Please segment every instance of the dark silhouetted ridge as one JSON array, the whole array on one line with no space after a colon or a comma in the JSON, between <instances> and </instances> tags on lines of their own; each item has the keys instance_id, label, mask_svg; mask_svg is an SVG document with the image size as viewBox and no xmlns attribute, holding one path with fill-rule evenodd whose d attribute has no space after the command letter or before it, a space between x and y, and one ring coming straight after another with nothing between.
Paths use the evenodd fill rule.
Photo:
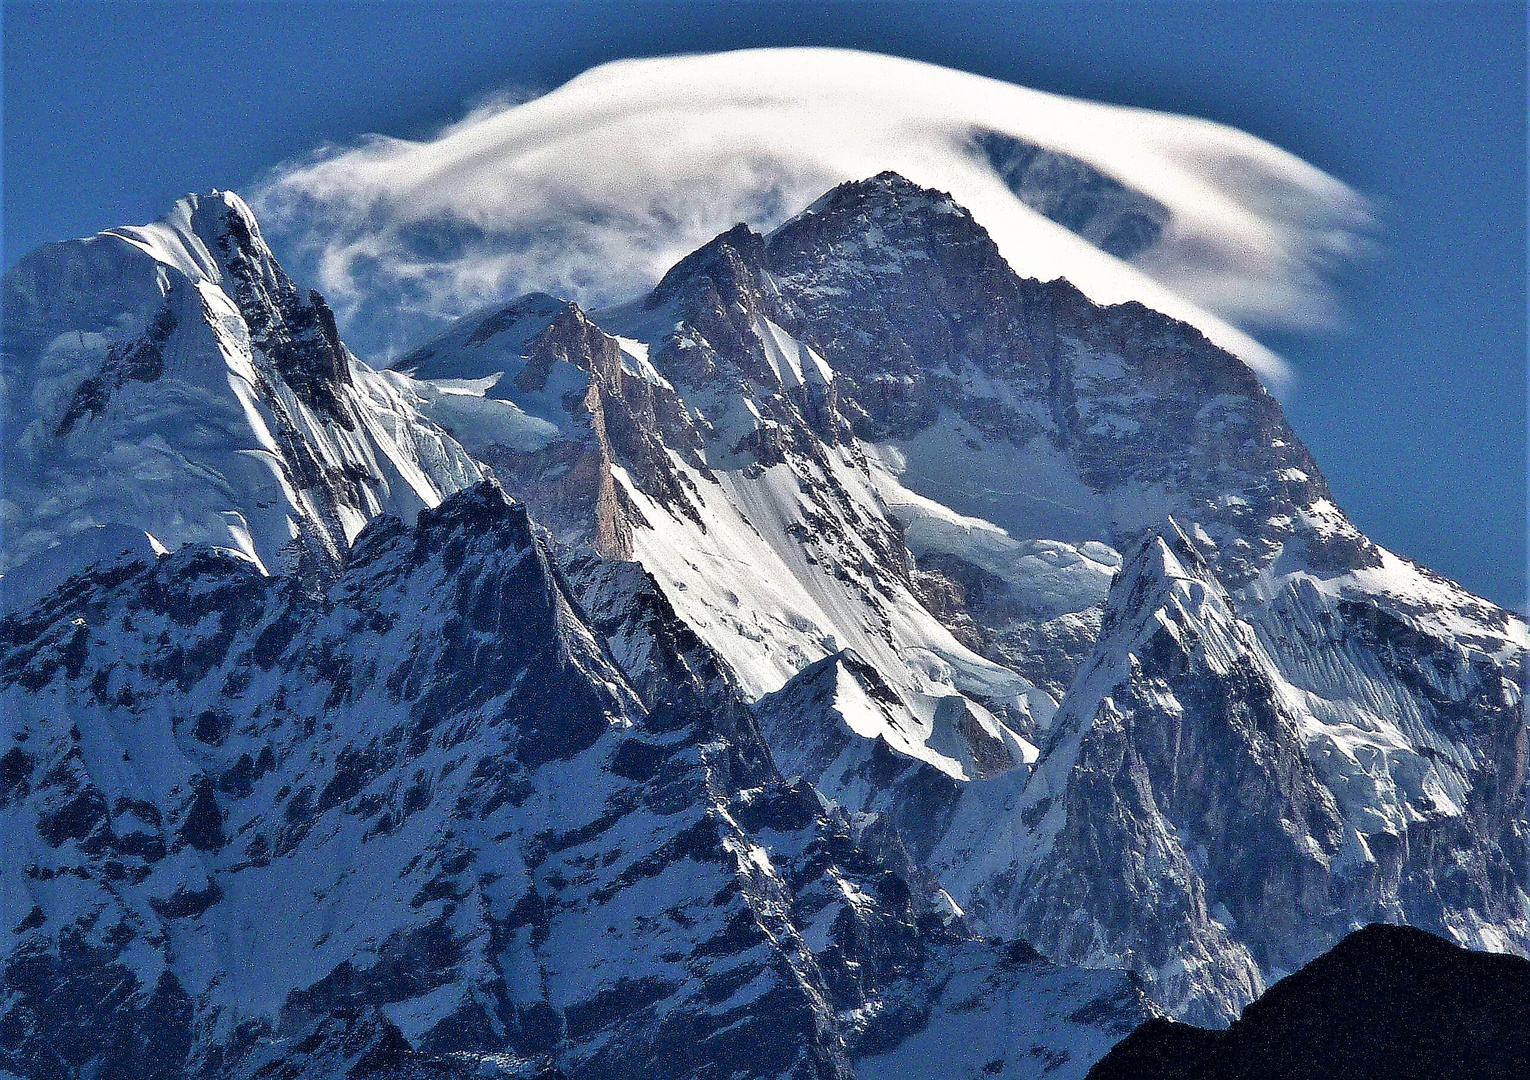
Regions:
<instances>
[{"instance_id":1,"label":"dark silhouetted ridge","mask_svg":"<svg viewBox=\"0 0 1530 1080\"><path fill-rule=\"evenodd\" d=\"M1095 1066L1088 1080L1384 1080L1505 1080L1530 1076L1530 961L1514 956L1469 951L1414 927L1375 924L1353 933L1328 952L1266 991L1227 1031L1211 1031L1160 1018L1142 1025Z\"/></svg>"}]
</instances>

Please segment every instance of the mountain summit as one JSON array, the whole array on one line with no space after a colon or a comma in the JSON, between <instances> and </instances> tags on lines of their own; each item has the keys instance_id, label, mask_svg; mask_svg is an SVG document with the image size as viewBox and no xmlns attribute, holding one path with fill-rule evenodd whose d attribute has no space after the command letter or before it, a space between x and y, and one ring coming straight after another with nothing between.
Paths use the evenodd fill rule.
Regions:
<instances>
[{"instance_id":1,"label":"mountain summit","mask_svg":"<svg viewBox=\"0 0 1530 1080\"><path fill-rule=\"evenodd\" d=\"M296 568L305 558L336 559L372 517L388 511L409 517L482 477L477 464L345 348L324 298L293 283L276 263L248 207L232 192L187 197L159 222L45 247L20 261L4 280L4 543L0 566L8 577L55 579L74 564L50 569L102 525L133 530L164 550L192 540L228 547L269 572Z\"/></svg>"},{"instance_id":2,"label":"mountain summit","mask_svg":"<svg viewBox=\"0 0 1530 1080\"><path fill-rule=\"evenodd\" d=\"M765 238L739 225L682 260L647 298L591 315L629 360L685 403L681 426L630 422L669 449L663 473L616 455L612 476L631 525L631 553L760 704L773 749L844 805L892 815L958 902L995 930L1025 935L1061 960L1125 965L1145 975L1174 1010L1226 1021L1273 975L1301 964L1359 920L1411 919L1479 946L1526 948L1523 773L1519 691L1527 639L1523 622L1369 541L1337 508L1318 466L1250 369L1190 327L1136 304L1100 308L1066 281L1036 282L1014 275L980 225L948 196L887 173L836 188ZM1099 799L1076 756L1100 724L1124 725L1119 761L1168 752L1118 808L1120 863L1101 863ZM1154 836L1182 882L1130 885L1122 877ZM1099 923L1083 922L1082 894L1034 892L1077 860L1080 886L1099 890ZM1146 618L1180 624L1177 638L1122 639ZM1249 764L1272 768L1264 788L1245 790ZM1195 603L1171 600L1186 574L1198 581ZM1072 804L1077 819L1059 834L1044 824Z\"/></svg>"}]
</instances>

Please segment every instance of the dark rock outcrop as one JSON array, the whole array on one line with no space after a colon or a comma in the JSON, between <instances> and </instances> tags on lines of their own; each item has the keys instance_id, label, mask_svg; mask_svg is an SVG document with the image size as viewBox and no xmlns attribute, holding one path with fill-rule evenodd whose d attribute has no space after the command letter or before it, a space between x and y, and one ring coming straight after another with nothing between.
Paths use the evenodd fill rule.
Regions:
<instances>
[{"instance_id":1,"label":"dark rock outcrop","mask_svg":"<svg viewBox=\"0 0 1530 1080\"><path fill-rule=\"evenodd\" d=\"M1348 936L1334 948L1270 988L1226 1031L1208 1031L1161 1018L1150 1021L1122 1042L1089 1072L1089 1080L1450 1080L1505 1080L1530 1074L1530 962L1518 957L1470 952L1415 928L1375 923Z\"/></svg>"}]
</instances>

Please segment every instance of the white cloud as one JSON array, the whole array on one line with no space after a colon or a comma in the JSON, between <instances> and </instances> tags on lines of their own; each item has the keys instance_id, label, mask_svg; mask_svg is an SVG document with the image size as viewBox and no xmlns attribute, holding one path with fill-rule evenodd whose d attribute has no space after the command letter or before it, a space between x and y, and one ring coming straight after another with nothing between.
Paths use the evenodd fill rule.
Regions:
<instances>
[{"instance_id":1,"label":"white cloud","mask_svg":"<svg viewBox=\"0 0 1530 1080\"><path fill-rule=\"evenodd\" d=\"M323 288L361 341L384 347L429 321L537 288L597 305L626 298L651 285L677 259L740 219L768 230L838 183L893 169L917 182L949 191L978 218L1019 273L1044 278L1066 276L1100 303L1136 299L1193 323L1278 383L1285 365L1238 327L1311 329L1334 319L1330 274L1364 249L1370 220L1364 199L1338 181L1284 151L1245 133L1207 121L1075 100L910 60L842 50L797 48L622 61L601 66L536 99L492 98L430 140L418 142L379 137L279 168L255 195L263 220L313 258ZM993 130L1076 158L1165 206L1170 214L1159 241L1128 264L1025 206L972 146L973 131Z\"/></svg>"}]
</instances>

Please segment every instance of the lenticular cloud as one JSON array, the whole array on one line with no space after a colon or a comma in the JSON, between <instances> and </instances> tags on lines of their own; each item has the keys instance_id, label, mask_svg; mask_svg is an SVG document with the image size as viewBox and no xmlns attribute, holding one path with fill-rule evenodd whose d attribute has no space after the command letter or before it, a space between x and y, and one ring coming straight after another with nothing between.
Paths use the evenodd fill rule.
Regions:
<instances>
[{"instance_id":1,"label":"lenticular cloud","mask_svg":"<svg viewBox=\"0 0 1530 1080\"><path fill-rule=\"evenodd\" d=\"M1284 365L1240 328L1310 329L1332 321L1331 274L1363 249L1370 219L1364 200L1340 182L1265 141L1208 121L1075 100L910 60L841 50L774 49L615 62L593 69L543 97L485 105L425 142L378 137L277 169L255 196L259 210L306 257L347 320L350 338L384 353L427 323L523 292L540 289L595 305L624 299L652 284L679 257L740 220L768 231L837 183L893 169L922 184L946 190L975 214L1019 273L1042 278L1067 277L1100 303L1136 299L1193 323L1278 384Z\"/></svg>"}]
</instances>

